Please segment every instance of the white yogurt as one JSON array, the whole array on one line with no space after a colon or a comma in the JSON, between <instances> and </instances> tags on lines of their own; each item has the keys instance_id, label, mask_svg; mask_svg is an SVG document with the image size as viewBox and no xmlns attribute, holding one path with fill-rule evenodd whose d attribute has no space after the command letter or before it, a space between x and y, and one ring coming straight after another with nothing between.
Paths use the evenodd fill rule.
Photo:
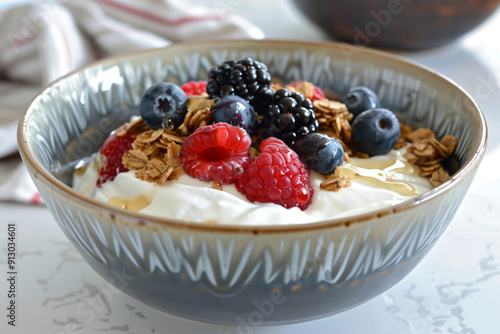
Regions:
<instances>
[{"instance_id":1,"label":"white yogurt","mask_svg":"<svg viewBox=\"0 0 500 334\"><path fill-rule=\"evenodd\" d=\"M391 206L431 189L431 185L427 178L418 175L402 156L404 149L393 151L387 155L368 159L354 159L349 163L344 163L342 174L350 176L352 185L338 192L328 191L320 189L320 184L326 178L318 173L311 172L311 182L314 192L311 205L303 212L298 208L287 209L273 203L253 203L247 200L245 196L239 193L234 185L223 185L223 190L213 189L210 184L183 174L177 181L167 181L162 186L135 178L135 171L120 173L113 181L104 183L100 189L95 187L98 176L92 161L83 174L74 176L74 189L101 202L150 215L203 223L258 225L279 224L297 224L317 221L363 213Z\"/></svg>"}]
</instances>

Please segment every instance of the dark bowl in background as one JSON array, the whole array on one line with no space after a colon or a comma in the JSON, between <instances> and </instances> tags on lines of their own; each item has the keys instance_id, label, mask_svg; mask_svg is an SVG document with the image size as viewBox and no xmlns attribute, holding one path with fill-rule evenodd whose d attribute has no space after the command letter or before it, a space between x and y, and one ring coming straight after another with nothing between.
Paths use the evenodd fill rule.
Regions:
<instances>
[{"instance_id":1,"label":"dark bowl in background","mask_svg":"<svg viewBox=\"0 0 500 334\"><path fill-rule=\"evenodd\" d=\"M500 0L356 0L292 0L299 10L315 24L337 39L358 45L365 46L409 50L415 50L426 49L441 46L449 43L483 23L500 5Z\"/></svg>"}]
</instances>

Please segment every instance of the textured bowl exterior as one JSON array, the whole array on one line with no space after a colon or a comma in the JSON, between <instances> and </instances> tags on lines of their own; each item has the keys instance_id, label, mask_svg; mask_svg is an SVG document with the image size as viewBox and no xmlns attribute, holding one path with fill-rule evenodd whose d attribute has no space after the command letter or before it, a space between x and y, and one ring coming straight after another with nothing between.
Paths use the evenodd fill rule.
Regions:
<instances>
[{"instance_id":1,"label":"textured bowl exterior","mask_svg":"<svg viewBox=\"0 0 500 334\"><path fill-rule=\"evenodd\" d=\"M87 262L104 278L128 294L162 311L192 319L217 323L253 326L299 322L335 314L369 300L391 287L413 269L440 237L450 222L469 188L486 146L486 124L479 108L460 88L437 74L388 54L337 44L323 44L265 41L234 41L177 45L172 47L99 62L69 75L47 87L33 102L19 128L20 152L37 187L59 225ZM233 226L172 221L115 209L79 195L70 188L72 163L97 151L109 132L135 114L142 93L151 84L162 81L182 82L205 79L210 68L228 59L250 56L267 64L273 76L285 82L308 79L334 94L342 94L355 85L366 85L379 93L382 104L397 111L400 118L411 125L430 127L440 136L451 133L458 138L457 161L461 167L449 182L425 194L388 209L348 218L293 226Z\"/></svg>"}]
</instances>

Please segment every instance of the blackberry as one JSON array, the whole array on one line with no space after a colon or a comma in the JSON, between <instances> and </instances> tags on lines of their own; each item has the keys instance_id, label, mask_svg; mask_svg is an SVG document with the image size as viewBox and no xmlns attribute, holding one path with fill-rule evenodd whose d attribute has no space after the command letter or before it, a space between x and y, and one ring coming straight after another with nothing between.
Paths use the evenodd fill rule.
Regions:
<instances>
[{"instance_id":1,"label":"blackberry","mask_svg":"<svg viewBox=\"0 0 500 334\"><path fill-rule=\"evenodd\" d=\"M264 113L267 109L268 104L271 102L276 91L272 88L268 87L261 87L258 92L254 97L252 101L252 105L257 113L259 115L263 115Z\"/></svg>"},{"instance_id":2,"label":"blackberry","mask_svg":"<svg viewBox=\"0 0 500 334\"><path fill-rule=\"evenodd\" d=\"M236 95L241 97L253 105L252 102L261 89L265 89L269 87L271 82L271 77L265 64L247 57L238 61L230 60L225 62L221 65L210 70L208 82L206 88L207 92L212 99L229 95Z\"/></svg>"},{"instance_id":3,"label":"blackberry","mask_svg":"<svg viewBox=\"0 0 500 334\"><path fill-rule=\"evenodd\" d=\"M276 91L267 105L263 113L263 118L261 124L261 135L262 139L270 137L275 137L281 139L289 146L293 145L296 141L310 133L316 132L319 126L317 119L313 110L313 104L309 99L305 99L302 94L283 88Z\"/></svg>"}]
</instances>

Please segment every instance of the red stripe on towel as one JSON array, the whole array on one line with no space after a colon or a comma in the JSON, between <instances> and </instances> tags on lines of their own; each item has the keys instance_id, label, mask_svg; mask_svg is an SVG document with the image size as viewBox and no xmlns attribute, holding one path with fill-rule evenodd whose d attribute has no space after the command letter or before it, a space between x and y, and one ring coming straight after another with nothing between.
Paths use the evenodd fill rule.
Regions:
<instances>
[{"instance_id":1,"label":"red stripe on towel","mask_svg":"<svg viewBox=\"0 0 500 334\"><path fill-rule=\"evenodd\" d=\"M145 19L153 21L157 23L169 26L179 26L184 24L196 22L211 21L220 21L223 19L219 16L205 16L185 17L173 20L168 19L137 8L132 7L122 3L111 0L95 0L95 1L123 11L128 13L134 15L141 17Z\"/></svg>"},{"instance_id":2,"label":"red stripe on towel","mask_svg":"<svg viewBox=\"0 0 500 334\"><path fill-rule=\"evenodd\" d=\"M25 45L31 42L37 38L38 36L38 30L37 30L26 36L22 36L18 38L18 36L15 36L15 38L11 37L11 39L10 44L11 48L16 49Z\"/></svg>"}]
</instances>

